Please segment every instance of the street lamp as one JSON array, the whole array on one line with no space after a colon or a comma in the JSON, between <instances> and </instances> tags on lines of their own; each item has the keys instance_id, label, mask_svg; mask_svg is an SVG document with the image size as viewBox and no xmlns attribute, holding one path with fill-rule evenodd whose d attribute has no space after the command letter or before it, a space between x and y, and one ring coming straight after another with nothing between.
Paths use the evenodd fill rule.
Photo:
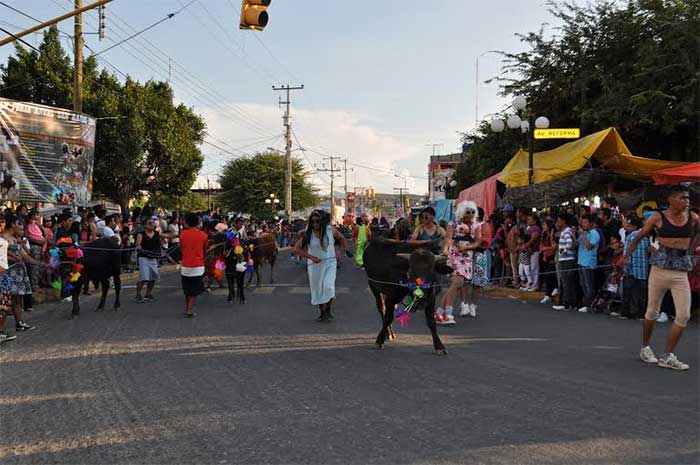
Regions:
<instances>
[{"instance_id":1,"label":"street lamp","mask_svg":"<svg viewBox=\"0 0 700 465\"><path fill-rule=\"evenodd\" d=\"M273 213L274 214L279 206L280 200L274 193L268 195L270 196L266 198L264 202L272 207Z\"/></svg>"},{"instance_id":2,"label":"street lamp","mask_svg":"<svg viewBox=\"0 0 700 465\"><path fill-rule=\"evenodd\" d=\"M504 132L506 124L511 130L520 129L523 134L527 134L528 141L529 167L528 184L534 184L534 162L533 158L534 152L534 131L530 131L533 126L538 129L544 129L548 128L550 123L548 118L544 116L540 116L535 119L533 112L528 112L528 119L525 120L520 117L519 113L526 110L527 106L527 99L523 96L516 96L513 101L512 106L516 111L516 113L508 117L505 122L501 119L493 119L490 124L491 130L496 133Z\"/></svg>"}]
</instances>

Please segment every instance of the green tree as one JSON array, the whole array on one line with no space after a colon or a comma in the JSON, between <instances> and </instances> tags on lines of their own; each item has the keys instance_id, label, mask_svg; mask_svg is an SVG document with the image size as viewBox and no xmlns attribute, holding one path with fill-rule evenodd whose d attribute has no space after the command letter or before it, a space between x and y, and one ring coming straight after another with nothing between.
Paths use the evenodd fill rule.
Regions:
<instances>
[{"instance_id":1,"label":"green tree","mask_svg":"<svg viewBox=\"0 0 700 465\"><path fill-rule=\"evenodd\" d=\"M114 75L99 69L95 57L88 57L84 63L84 112L98 119L95 148L93 192L107 197L125 207L131 199L139 197L143 191L160 198L185 196L203 163L203 157L198 145L202 143L206 130L204 120L184 104L175 105L173 91L167 83L152 81L142 84L128 77L123 83ZM26 50L21 44L15 44L16 56L10 56L6 65L0 66L0 83L3 89L1 95L9 98L65 108L72 108L73 69L70 59L61 46L57 28L51 27L46 31L38 52Z\"/></svg>"},{"instance_id":2,"label":"green tree","mask_svg":"<svg viewBox=\"0 0 700 465\"><path fill-rule=\"evenodd\" d=\"M264 201L271 194L277 195L281 201L279 209L285 209L284 201L285 171L285 156L276 152L260 152L251 157L237 158L226 163L219 180L222 190L218 198L220 203L230 210L248 213L258 217L272 217L273 207ZM293 210L301 210L317 203L317 190L309 181L309 173L299 159L292 159L292 204Z\"/></svg>"}]
</instances>

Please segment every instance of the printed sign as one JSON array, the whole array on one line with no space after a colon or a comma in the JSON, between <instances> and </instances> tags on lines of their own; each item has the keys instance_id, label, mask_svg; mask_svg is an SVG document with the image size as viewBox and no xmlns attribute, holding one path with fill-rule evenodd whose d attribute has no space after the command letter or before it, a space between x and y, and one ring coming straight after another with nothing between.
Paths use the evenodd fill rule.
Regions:
<instances>
[{"instance_id":1,"label":"printed sign","mask_svg":"<svg viewBox=\"0 0 700 465\"><path fill-rule=\"evenodd\" d=\"M576 139L580 137L580 128L559 128L557 129L536 129L534 133L534 139Z\"/></svg>"},{"instance_id":2,"label":"printed sign","mask_svg":"<svg viewBox=\"0 0 700 465\"><path fill-rule=\"evenodd\" d=\"M0 139L4 138L6 143L0 143L0 155L2 159L2 170L0 176L5 181L11 178L12 182L0 182L2 199L29 203L40 202L66 204L85 204L91 200L94 150L96 127L96 120L89 116L58 108L0 98Z\"/></svg>"}]
</instances>

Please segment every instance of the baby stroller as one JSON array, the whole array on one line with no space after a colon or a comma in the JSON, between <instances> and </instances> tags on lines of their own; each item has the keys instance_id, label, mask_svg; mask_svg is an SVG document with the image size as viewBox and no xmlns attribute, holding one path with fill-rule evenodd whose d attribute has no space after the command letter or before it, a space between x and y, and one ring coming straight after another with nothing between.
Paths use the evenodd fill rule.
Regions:
<instances>
[{"instance_id":1,"label":"baby stroller","mask_svg":"<svg viewBox=\"0 0 700 465\"><path fill-rule=\"evenodd\" d=\"M598 292L591 306L593 313L599 313L610 314L612 305L621 305L622 301L620 293L621 289L621 281L623 277L623 270L616 267L615 266L608 276L605 283Z\"/></svg>"}]
</instances>

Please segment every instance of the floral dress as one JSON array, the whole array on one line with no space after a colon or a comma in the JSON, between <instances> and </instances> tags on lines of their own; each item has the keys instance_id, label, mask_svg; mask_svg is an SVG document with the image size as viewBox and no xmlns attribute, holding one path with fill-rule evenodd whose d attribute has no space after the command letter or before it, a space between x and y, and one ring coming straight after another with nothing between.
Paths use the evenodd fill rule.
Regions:
<instances>
[{"instance_id":1,"label":"floral dress","mask_svg":"<svg viewBox=\"0 0 700 465\"><path fill-rule=\"evenodd\" d=\"M463 278L474 286L483 287L488 284L487 259L485 253L481 250L468 250L463 252L459 250L459 245L472 243L479 226L478 224L469 225L459 222L453 222L454 232L452 238L452 244L448 251L448 257L447 264L454 270L455 274Z\"/></svg>"},{"instance_id":2,"label":"floral dress","mask_svg":"<svg viewBox=\"0 0 700 465\"><path fill-rule=\"evenodd\" d=\"M10 295L28 295L32 294L32 285L24 262L21 261L11 264L7 272L11 280L8 291ZM20 246L19 244L10 244L8 247L8 252L15 255L21 255Z\"/></svg>"}]
</instances>

